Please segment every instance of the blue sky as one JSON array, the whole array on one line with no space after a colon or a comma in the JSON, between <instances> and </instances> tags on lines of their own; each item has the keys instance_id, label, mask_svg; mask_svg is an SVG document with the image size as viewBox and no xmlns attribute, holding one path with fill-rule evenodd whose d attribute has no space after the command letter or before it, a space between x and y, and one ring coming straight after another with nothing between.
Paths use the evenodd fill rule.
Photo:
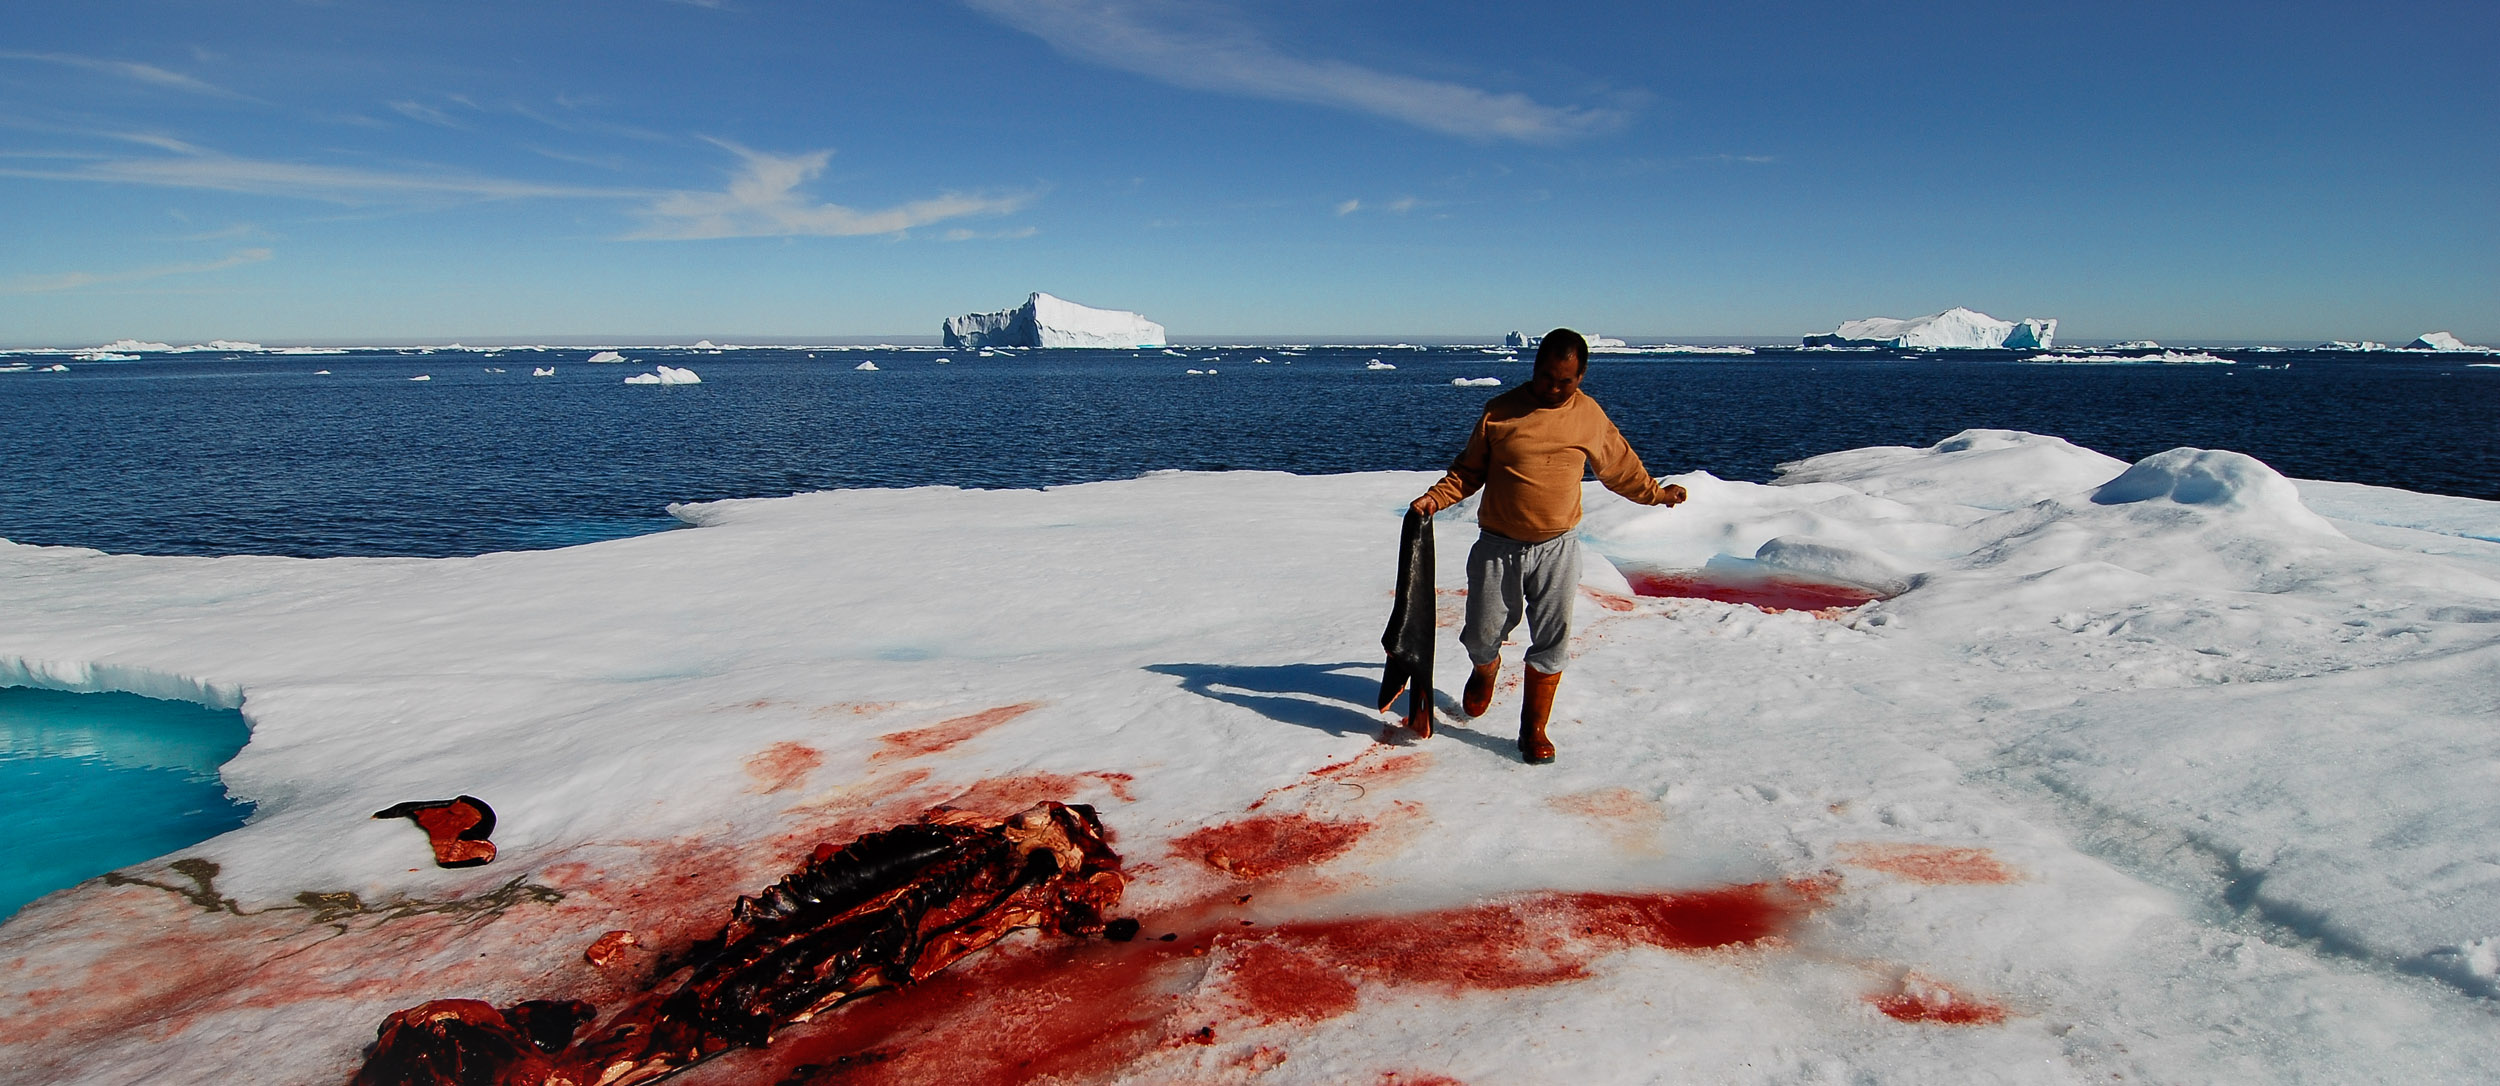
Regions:
<instances>
[{"instance_id":1,"label":"blue sky","mask_svg":"<svg viewBox=\"0 0 2500 1086\"><path fill-rule=\"evenodd\" d=\"M785 338L931 335L945 315L1011 305L1033 290L1148 314L1179 336L1485 335L1564 324L1626 336L1793 336L1866 315L1911 316L1963 304L2003 317L2058 316L2067 339L2402 340L2429 329L2500 341L2500 3L2357 4L1391 3L1356 0L328 0L83 0L0 12L0 343L76 345L115 339L399 342L601 336Z\"/></svg>"}]
</instances>

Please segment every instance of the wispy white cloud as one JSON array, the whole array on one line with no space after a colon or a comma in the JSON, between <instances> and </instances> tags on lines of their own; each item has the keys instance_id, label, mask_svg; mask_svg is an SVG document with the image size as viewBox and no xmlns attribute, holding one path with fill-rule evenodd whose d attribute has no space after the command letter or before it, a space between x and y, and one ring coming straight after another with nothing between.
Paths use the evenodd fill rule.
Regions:
<instances>
[{"instance_id":1,"label":"wispy white cloud","mask_svg":"<svg viewBox=\"0 0 2500 1086\"><path fill-rule=\"evenodd\" d=\"M1066 55L1186 87L1274 100L1308 103L1367 113L1430 130L1468 138L1552 142L1617 128L1627 117L1620 109L1545 105L1519 93L1495 93L1459 84L1380 71L1347 62L1290 55L1221 10L1183 0L964 0L970 7L1039 38Z\"/></svg>"},{"instance_id":2,"label":"wispy white cloud","mask_svg":"<svg viewBox=\"0 0 2500 1086\"><path fill-rule=\"evenodd\" d=\"M1406 214L1421 206L1423 202L1412 196L1401 196L1383 205L1379 205L1378 210L1400 215ZM1349 199L1335 205L1335 214L1341 217L1363 210L1368 206L1359 199Z\"/></svg>"},{"instance_id":3,"label":"wispy white cloud","mask_svg":"<svg viewBox=\"0 0 2500 1086\"><path fill-rule=\"evenodd\" d=\"M122 78L166 89L205 96L244 101L258 101L249 96L207 83L193 77L144 63L96 58L70 54L11 51L0 51L0 60L32 61L66 66Z\"/></svg>"},{"instance_id":4,"label":"wispy white cloud","mask_svg":"<svg viewBox=\"0 0 2500 1086\"><path fill-rule=\"evenodd\" d=\"M1030 193L995 196L948 193L879 210L861 210L830 203L813 203L797 187L822 173L832 153L829 149L789 156L756 151L723 141L712 141L740 157L740 167L723 191L666 193L641 210L647 225L631 237L670 240L786 236L851 236L901 233L914 227L966 216L1001 214L1016 211L1031 201Z\"/></svg>"},{"instance_id":5,"label":"wispy white cloud","mask_svg":"<svg viewBox=\"0 0 2500 1086\"><path fill-rule=\"evenodd\" d=\"M264 247L236 251L221 259L206 262L166 265L113 273L70 272L44 276L25 277L0 285L0 294L11 295L60 292L98 285L124 284L181 275L200 274L268 261L273 251Z\"/></svg>"},{"instance_id":6,"label":"wispy white cloud","mask_svg":"<svg viewBox=\"0 0 2500 1086\"><path fill-rule=\"evenodd\" d=\"M438 109L413 100L401 100L387 103L389 108L405 117L425 124L452 129L467 129L466 125Z\"/></svg>"},{"instance_id":7,"label":"wispy white cloud","mask_svg":"<svg viewBox=\"0 0 2500 1086\"><path fill-rule=\"evenodd\" d=\"M1017 228L995 231L977 231L966 228L956 228L948 230L941 237L945 242L959 242L975 240L1013 240L1036 236L1039 232L1037 227L1030 225Z\"/></svg>"},{"instance_id":8,"label":"wispy white cloud","mask_svg":"<svg viewBox=\"0 0 2500 1086\"><path fill-rule=\"evenodd\" d=\"M94 156L61 159L47 165L0 166L0 175L51 180L135 184L305 198L349 205L424 201L539 198L647 199L656 194L650 190L571 185L491 177L429 167L395 170L288 162L229 155L168 138L114 132L110 137L176 152L159 156Z\"/></svg>"}]
</instances>

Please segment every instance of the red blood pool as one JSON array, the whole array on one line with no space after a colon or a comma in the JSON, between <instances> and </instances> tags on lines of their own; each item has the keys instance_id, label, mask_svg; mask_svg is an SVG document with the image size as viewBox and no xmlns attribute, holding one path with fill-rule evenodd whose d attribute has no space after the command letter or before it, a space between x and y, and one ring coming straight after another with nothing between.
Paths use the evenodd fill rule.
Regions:
<instances>
[{"instance_id":1,"label":"red blood pool","mask_svg":"<svg viewBox=\"0 0 2500 1086\"><path fill-rule=\"evenodd\" d=\"M1900 1021L1946 1025L1993 1025L2003 1022L2007 1013L2003 1007L1967 997L1946 986L1913 972L1903 979L1899 991L1891 994L1867 997L1867 1001L1888 1016Z\"/></svg>"},{"instance_id":2,"label":"red blood pool","mask_svg":"<svg viewBox=\"0 0 2500 1086\"><path fill-rule=\"evenodd\" d=\"M1885 598L1883 594L1859 587L1815 582L1789 577L1752 575L1710 570L1627 573L1627 579L1637 595L1651 597L1696 598L1752 606L1771 612L1792 610L1817 611L1833 608L1851 608Z\"/></svg>"},{"instance_id":3,"label":"red blood pool","mask_svg":"<svg viewBox=\"0 0 2500 1086\"><path fill-rule=\"evenodd\" d=\"M822 753L813 747L794 742L780 742L772 745L746 760L745 770L756 783L751 790L768 794L780 791L802 782L807 775L823 764Z\"/></svg>"},{"instance_id":4,"label":"red blood pool","mask_svg":"<svg viewBox=\"0 0 2500 1086\"><path fill-rule=\"evenodd\" d=\"M1313 1022L1353 1011L1358 982L1429 988L1450 992L1517 990L1585 979L1595 958L1633 946L1690 950L1752 943L1780 933L1797 906L1762 884L1685 894L1543 893L1517 899L1422 913L1289 923L1223 943L1225 992L1247 1016L1270 1022Z\"/></svg>"},{"instance_id":5,"label":"red blood pool","mask_svg":"<svg viewBox=\"0 0 2500 1086\"><path fill-rule=\"evenodd\" d=\"M1297 867L1315 866L1341 855L1374 828L1368 821L1322 822L1297 813L1253 818L1198 830L1174 841L1174 852L1240 878L1263 878Z\"/></svg>"},{"instance_id":6,"label":"red blood pool","mask_svg":"<svg viewBox=\"0 0 2500 1086\"><path fill-rule=\"evenodd\" d=\"M2006 1016L2004 1009L1992 1004L1958 1001L1939 1003L1918 995L1905 993L1887 996L1871 997L1869 1001L1888 1016L1903 1022L1920 1022L1947 1025L1994 1025L2002 1022Z\"/></svg>"},{"instance_id":7,"label":"red blood pool","mask_svg":"<svg viewBox=\"0 0 2500 1086\"><path fill-rule=\"evenodd\" d=\"M1037 707L1038 703L1029 702L998 707L950 719L922 728L880 736L882 748L871 757L873 761L930 754L943 751L1011 721Z\"/></svg>"},{"instance_id":8,"label":"red blood pool","mask_svg":"<svg viewBox=\"0 0 2500 1086\"><path fill-rule=\"evenodd\" d=\"M768 1051L732 1053L687 1075L689 1083L766 1081L847 1086L993 1086L1106 1079L1166 1051L1227 1042L1243 1030L1271 1024L1298 1026L1354 1013L1364 987L1417 988L1451 993L1515 989L1584 979L1597 958L1634 946L1693 949L1740 945L1777 935L1809 903L1778 887L1753 885L1677 894L1542 893L1446 910L1289 923L1247 931L1216 902L1148 918L1148 926L1182 932L1174 942L1051 941L998 949L914 986L864 998L780 1033ZM1262 1045L1235 1058L1241 1067L1264 1071L1286 1062L1286 1052ZM1380 1072L1377 1083L1457 1086L1455 1080L1425 1072Z\"/></svg>"},{"instance_id":9,"label":"red blood pool","mask_svg":"<svg viewBox=\"0 0 2500 1086\"><path fill-rule=\"evenodd\" d=\"M1934 884L2000 884L2015 881L2018 873L1999 861L1986 849L1891 843L1860 843L1844 847L1844 861L1855 866L1888 872L1913 881Z\"/></svg>"}]
</instances>

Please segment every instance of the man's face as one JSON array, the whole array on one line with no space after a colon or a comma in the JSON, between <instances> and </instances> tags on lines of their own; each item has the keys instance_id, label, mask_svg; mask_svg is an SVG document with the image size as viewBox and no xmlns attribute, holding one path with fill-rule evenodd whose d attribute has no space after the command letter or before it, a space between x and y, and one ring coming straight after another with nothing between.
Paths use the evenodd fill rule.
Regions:
<instances>
[{"instance_id":1,"label":"man's face","mask_svg":"<svg viewBox=\"0 0 2500 1086\"><path fill-rule=\"evenodd\" d=\"M1578 391L1586 366L1585 359L1564 357L1550 362L1540 362L1536 367L1529 386L1533 395L1546 407L1556 407L1568 402Z\"/></svg>"}]
</instances>

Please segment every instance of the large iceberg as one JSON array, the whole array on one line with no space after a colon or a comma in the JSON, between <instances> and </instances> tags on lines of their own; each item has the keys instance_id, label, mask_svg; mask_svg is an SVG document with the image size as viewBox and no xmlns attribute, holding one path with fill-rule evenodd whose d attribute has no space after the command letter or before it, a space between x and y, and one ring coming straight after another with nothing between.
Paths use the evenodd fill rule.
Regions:
<instances>
[{"instance_id":1,"label":"large iceberg","mask_svg":"<svg viewBox=\"0 0 2500 1086\"><path fill-rule=\"evenodd\" d=\"M1122 349L1165 346L1165 328L1135 312L1092 308L1036 291L1020 307L988 313L973 313L947 319L941 327L946 348L1009 347Z\"/></svg>"},{"instance_id":2,"label":"large iceberg","mask_svg":"<svg viewBox=\"0 0 2500 1086\"><path fill-rule=\"evenodd\" d=\"M2494 348L2467 344L2451 333L2444 331L2436 331L2423 334L2406 345L2407 349L2478 352L2491 353Z\"/></svg>"},{"instance_id":3,"label":"large iceberg","mask_svg":"<svg viewBox=\"0 0 2500 1086\"><path fill-rule=\"evenodd\" d=\"M1843 322L1833 333L1804 336L1805 347L1868 347L1942 349L2046 349L2052 346L2057 319L2029 318L2016 322L2003 321L1967 308L1958 307L1942 312L1908 320L1878 317Z\"/></svg>"}]
</instances>

